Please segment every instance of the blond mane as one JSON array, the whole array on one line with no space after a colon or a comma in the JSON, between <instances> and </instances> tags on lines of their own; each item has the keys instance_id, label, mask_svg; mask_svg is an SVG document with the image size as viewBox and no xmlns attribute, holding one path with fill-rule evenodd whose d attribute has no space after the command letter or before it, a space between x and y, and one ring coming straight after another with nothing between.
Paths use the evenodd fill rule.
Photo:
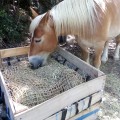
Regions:
<instances>
[{"instance_id":1,"label":"blond mane","mask_svg":"<svg viewBox=\"0 0 120 120\"><path fill-rule=\"evenodd\" d=\"M106 4L107 0L64 0L50 10L50 14L53 18L56 34L57 36L61 34L62 32L70 34L73 34L76 30L77 36L78 34L83 36L83 34L87 33L86 31L85 33L85 28L88 29L88 33L90 30L92 34L93 33L94 33L96 26L96 19L97 21L97 22L101 23L100 18L100 16L98 16L97 9L98 8L104 13L105 13L107 6L106 8ZM34 33L35 28L37 27L44 16L46 14L42 14L35 18L31 23L30 28L30 32L33 33ZM86 26L87 24L88 28Z\"/></svg>"},{"instance_id":2,"label":"blond mane","mask_svg":"<svg viewBox=\"0 0 120 120\"><path fill-rule=\"evenodd\" d=\"M79 32L80 35L85 33L84 30L84 29L87 23L92 31L94 31L96 25L94 24L96 23L95 20L96 20L95 17L98 17L97 19L98 21L99 19L99 16L97 16L97 12L96 7L97 5L104 13L106 9L106 7L105 0L64 0L64 1L60 3L53 8L50 13L53 17L54 22L56 30L56 34L58 35L63 31L67 33L68 31L72 34L75 31ZM80 27L83 30L81 31L80 32Z\"/></svg>"}]
</instances>

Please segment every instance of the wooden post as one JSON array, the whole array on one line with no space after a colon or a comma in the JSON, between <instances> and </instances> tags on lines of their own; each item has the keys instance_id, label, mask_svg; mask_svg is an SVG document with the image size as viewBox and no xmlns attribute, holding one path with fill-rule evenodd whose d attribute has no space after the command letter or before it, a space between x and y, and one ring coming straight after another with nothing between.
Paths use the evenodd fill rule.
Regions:
<instances>
[{"instance_id":1,"label":"wooden post","mask_svg":"<svg viewBox=\"0 0 120 120\"><path fill-rule=\"evenodd\" d=\"M0 53L0 69L2 67L2 63L1 52Z\"/></svg>"}]
</instances>

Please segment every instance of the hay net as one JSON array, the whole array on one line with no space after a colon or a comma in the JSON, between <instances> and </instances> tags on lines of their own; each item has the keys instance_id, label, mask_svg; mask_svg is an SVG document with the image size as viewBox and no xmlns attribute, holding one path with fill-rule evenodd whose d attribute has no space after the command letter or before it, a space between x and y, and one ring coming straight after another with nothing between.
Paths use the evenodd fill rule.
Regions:
<instances>
[{"instance_id":1,"label":"hay net","mask_svg":"<svg viewBox=\"0 0 120 120\"><path fill-rule=\"evenodd\" d=\"M52 58L50 58L47 65L38 69L34 70L30 69L28 66L28 61L24 60L13 64L14 65L8 66L3 65L2 71L4 78L10 94L13 100L14 101L30 107L34 106L43 102L57 95L82 83L83 81L83 80L80 74L79 74L73 70L59 63Z\"/></svg>"}]
</instances>

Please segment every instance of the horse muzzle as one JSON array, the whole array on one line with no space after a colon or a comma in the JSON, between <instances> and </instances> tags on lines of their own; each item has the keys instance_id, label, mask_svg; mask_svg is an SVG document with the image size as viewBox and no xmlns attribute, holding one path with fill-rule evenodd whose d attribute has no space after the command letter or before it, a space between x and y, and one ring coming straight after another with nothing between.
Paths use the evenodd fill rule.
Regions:
<instances>
[{"instance_id":1,"label":"horse muzzle","mask_svg":"<svg viewBox=\"0 0 120 120\"><path fill-rule=\"evenodd\" d=\"M33 69L38 69L38 68L43 66L44 59L40 59L42 58L36 56L34 57L35 56L30 56L29 58L30 68Z\"/></svg>"}]
</instances>

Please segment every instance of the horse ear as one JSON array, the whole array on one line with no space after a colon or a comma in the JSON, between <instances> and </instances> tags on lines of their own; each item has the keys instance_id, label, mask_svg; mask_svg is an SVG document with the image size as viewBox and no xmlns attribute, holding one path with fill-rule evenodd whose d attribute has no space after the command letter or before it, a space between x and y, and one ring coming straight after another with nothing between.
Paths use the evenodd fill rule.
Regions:
<instances>
[{"instance_id":1,"label":"horse ear","mask_svg":"<svg viewBox=\"0 0 120 120\"><path fill-rule=\"evenodd\" d=\"M48 11L45 16L45 20L47 24L48 23L52 28L54 26L53 22L53 18L50 14L50 11Z\"/></svg>"},{"instance_id":2,"label":"horse ear","mask_svg":"<svg viewBox=\"0 0 120 120\"><path fill-rule=\"evenodd\" d=\"M31 6L30 9L32 13L32 17L33 19L38 16L38 14Z\"/></svg>"},{"instance_id":3,"label":"horse ear","mask_svg":"<svg viewBox=\"0 0 120 120\"><path fill-rule=\"evenodd\" d=\"M51 27L54 27L53 16L49 15L49 17L48 22Z\"/></svg>"},{"instance_id":4,"label":"horse ear","mask_svg":"<svg viewBox=\"0 0 120 120\"><path fill-rule=\"evenodd\" d=\"M49 24L52 28L53 26L53 18L50 14L50 11L48 11L43 18L42 17L41 23L45 24Z\"/></svg>"}]
</instances>

